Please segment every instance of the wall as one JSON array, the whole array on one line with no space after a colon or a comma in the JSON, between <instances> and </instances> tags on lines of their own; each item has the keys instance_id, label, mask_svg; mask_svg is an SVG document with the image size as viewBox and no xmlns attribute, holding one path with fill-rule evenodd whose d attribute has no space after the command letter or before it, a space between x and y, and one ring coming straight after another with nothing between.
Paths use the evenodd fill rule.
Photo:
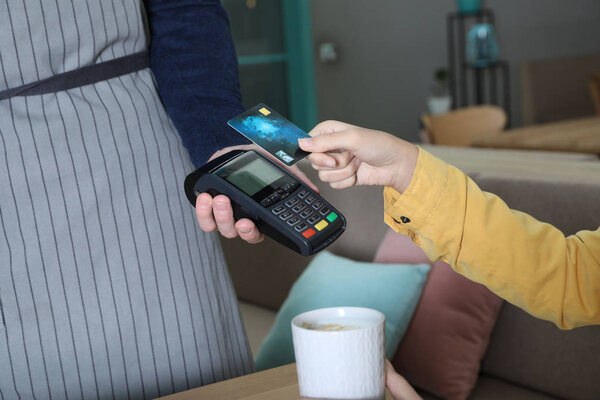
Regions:
<instances>
[{"instance_id":1,"label":"wall","mask_svg":"<svg viewBox=\"0 0 600 400\"><path fill-rule=\"evenodd\" d=\"M330 41L338 45L340 56L338 63L323 64L316 60L316 73L319 110L319 119L337 119L371 128L384 130L410 140L416 140L420 115L426 111L426 102L435 68L446 66L446 14L456 8L453 0L312 0L313 32L315 43ZM600 0L488 0L486 5L495 11L501 59L507 59L511 66L512 115L515 125L520 125L520 107L519 65L525 61L600 53Z\"/></svg>"}]
</instances>

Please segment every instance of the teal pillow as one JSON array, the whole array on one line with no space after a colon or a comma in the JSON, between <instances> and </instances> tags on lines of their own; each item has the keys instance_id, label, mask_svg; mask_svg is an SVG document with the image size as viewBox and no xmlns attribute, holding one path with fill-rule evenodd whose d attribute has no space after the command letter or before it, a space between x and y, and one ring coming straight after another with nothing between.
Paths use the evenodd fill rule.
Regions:
<instances>
[{"instance_id":1,"label":"teal pillow","mask_svg":"<svg viewBox=\"0 0 600 400\"><path fill-rule=\"evenodd\" d=\"M292 338L291 321L296 315L313 309L340 306L356 306L373 308L383 313L386 317L386 357L391 359L408 326L419 299L430 268L428 264L407 265L401 264L377 264L365 262L358 262L334 255L325 251L315 257L293 286L287 298L279 311L272 328L262 345L255 359L257 370L263 370L295 362Z\"/></svg>"}]
</instances>

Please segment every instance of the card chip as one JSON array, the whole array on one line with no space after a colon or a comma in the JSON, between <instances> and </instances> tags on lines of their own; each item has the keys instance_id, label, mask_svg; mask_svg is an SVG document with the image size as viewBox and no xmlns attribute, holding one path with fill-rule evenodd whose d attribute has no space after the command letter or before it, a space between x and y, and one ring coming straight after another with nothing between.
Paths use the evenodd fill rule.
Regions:
<instances>
[{"instance_id":1,"label":"card chip","mask_svg":"<svg viewBox=\"0 0 600 400\"><path fill-rule=\"evenodd\" d=\"M264 107L259 110L260 113L266 116L270 114L271 112L267 109Z\"/></svg>"}]
</instances>

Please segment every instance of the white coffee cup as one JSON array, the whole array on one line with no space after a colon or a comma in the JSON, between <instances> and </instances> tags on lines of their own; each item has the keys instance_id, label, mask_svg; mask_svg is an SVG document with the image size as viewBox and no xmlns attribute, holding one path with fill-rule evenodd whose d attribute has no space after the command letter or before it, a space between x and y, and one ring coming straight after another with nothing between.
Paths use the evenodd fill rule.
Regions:
<instances>
[{"instance_id":1,"label":"white coffee cup","mask_svg":"<svg viewBox=\"0 0 600 400\"><path fill-rule=\"evenodd\" d=\"M336 307L313 310L297 316L291 321L300 395L304 397L323 399L367 400L379 400L385 398L385 316L377 310L357 307ZM332 324L332 328L343 327L348 329L333 331L326 331L314 329Z\"/></svg>"}]
</instances>

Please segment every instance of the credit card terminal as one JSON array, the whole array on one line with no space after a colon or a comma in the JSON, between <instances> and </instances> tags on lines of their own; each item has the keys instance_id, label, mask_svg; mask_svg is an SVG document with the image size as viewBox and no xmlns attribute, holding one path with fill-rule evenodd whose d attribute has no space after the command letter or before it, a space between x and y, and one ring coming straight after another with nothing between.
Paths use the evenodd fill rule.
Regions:
<instances>
[{"instance_id":1,"label":"credit card terminal","mask_svg":"<svg viewBox=\"0 0 600 400\"><path fill-rule=\"evenodd\" d=\"M252 220L261 232L291 249L305 256L314 254L325 248L339 237L345 231L346 221L342 214L320 196L283 168L255 151L234 150L211 161L186 177L184 186L186 194L191 204L195 206L197 196L205 191L213 196L220 194L228 196L231 201L235 219L248 218Z\"/></svg>"}]
</instances>

